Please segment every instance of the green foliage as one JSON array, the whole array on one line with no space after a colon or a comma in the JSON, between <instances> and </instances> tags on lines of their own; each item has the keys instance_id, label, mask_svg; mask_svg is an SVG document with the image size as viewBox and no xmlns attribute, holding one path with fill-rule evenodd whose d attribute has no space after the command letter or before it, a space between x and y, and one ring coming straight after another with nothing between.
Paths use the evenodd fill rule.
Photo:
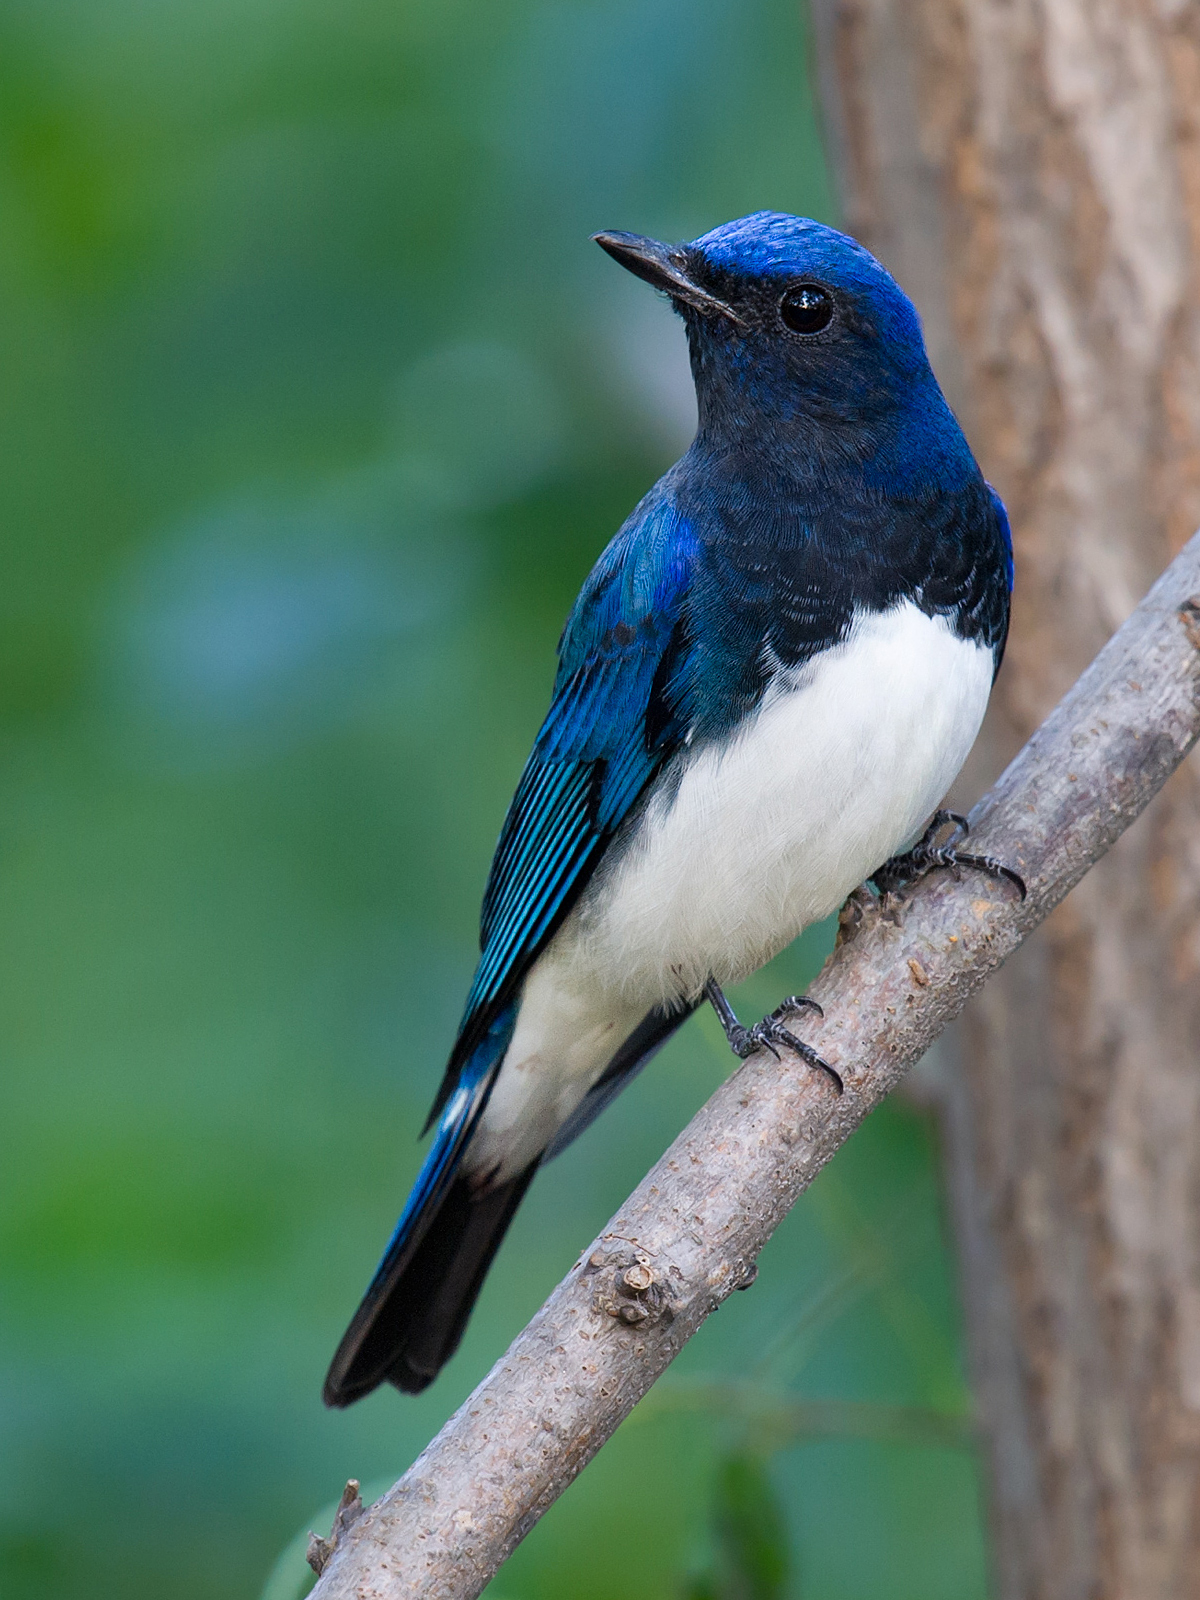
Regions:
<instances>
[{"instance_id":1,"label":"green foliage","mask_svg":"<svg viewBox=\"0 0 1200 1600\"><path fill-rule=\"evenodd\" d=\"M697 1579L700 1595L719 1600L782 1600L791 1564L786 1519L763 1461L752 1454L730 1454L720 1462L716 1475L712 1523L718 1550L712 1577Z\"/></svg>"}]
</instances>

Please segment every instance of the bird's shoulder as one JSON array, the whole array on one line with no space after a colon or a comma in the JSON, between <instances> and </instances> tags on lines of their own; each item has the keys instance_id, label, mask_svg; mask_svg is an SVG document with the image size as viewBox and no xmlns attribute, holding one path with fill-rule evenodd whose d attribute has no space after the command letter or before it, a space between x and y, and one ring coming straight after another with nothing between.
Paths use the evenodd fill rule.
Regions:
<instances>
[{"instance_id":1,"label":"bird's shoulder","mask_svg":"<svg viewBox=\"0 0 1200 1600\"><path fill-rule=\"evenodd\" d=\"M669 473L639 504L593 565L567 620L558 646L558 666L550 709L535 743L534 759L610 760L631 742L649 756L677 731L685 687L682 671L689 648L688 603L698 547L693 529L680 509Z\"/></svg>"},{"instance_id":2,"label":"bird's shoulder","mask_svg":"<svg viewBox=\"0 0 1200 1600\"><path fill-rule=\"evenodd\" d=\"M678 471L674 468L640 501L593 565L566 620L558 645L559 667L555 688L558 692L592 658L626 651L636 643L630 632L641 630L648 639L658 625L676 617L684 601L698 546L691 524L682 511L677 497Z\"/></svg>"}]
</instances>

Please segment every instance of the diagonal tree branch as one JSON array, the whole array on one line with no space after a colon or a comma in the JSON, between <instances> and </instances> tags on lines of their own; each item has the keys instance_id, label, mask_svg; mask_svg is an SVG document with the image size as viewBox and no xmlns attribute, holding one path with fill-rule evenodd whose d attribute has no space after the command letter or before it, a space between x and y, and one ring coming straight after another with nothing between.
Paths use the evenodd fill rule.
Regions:
<instances>
[{"instance_id":1,"label":"diagonal tree branch","mask_svg":"<svg viewBox=\"0 0 1200 1600\"><path fill-rule=\"evenodd\" d=\"M1024 875L1028 899L976 877L936 873L902 898L896 921L861 906L858 921L844 916L844 938L812 989L826 1020L805 1025L806 1036L845 1079L844 1096L793 1057L756 1053L716 1091L488 1375L399 1482L340 1538L314 1594L320 1600L398 1600L402 1597L471 1600L612 1433L699 1326L729 1293L753 1282L756 1255L803 1190L991 973L1051 911L1139 814L1200 736L1200 540L1197 533L972 814L972 846L1008 861Z\"/></svg>"}]
</instances>

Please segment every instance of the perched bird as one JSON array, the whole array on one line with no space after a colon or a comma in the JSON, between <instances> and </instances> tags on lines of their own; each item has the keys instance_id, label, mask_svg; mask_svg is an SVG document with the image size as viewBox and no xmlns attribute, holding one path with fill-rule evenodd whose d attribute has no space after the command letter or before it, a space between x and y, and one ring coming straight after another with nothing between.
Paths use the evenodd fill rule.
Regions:
<instances>
[{"instance_id":1,"label":"perched bird","mask_svg":"<svg viewBox=\"0 0 1200 1600\"><path fill-rule=\"evenodd\" d=\"M619 231L595 236L609 256L668 295L685 320L700 417L694 443L637 506L589 574L563 631L552 701L504 822L483 900L480 959L432 1118L437 1134L386 1252L330 1367L326 1403L345 1407L386 1380L411 1393L426 1387L455 1350L493 1256L537 1168L582 1132L704 998L714 1005L737 1055L786 1042L839 1085L841 1080L784 1022L805 1002L797 997L752 1029L738 1023L721 989L758 968L870 876L884 889L931 866L962 862L1004 873L1000 864L935 846L933 828L903 856L959 770L978 731L1005 643L1013 572L1005 508L985 481L928 364L916 311L889 273L855 240L810 220L761 211L676 248Z\"/></svg>"}]
</instances>

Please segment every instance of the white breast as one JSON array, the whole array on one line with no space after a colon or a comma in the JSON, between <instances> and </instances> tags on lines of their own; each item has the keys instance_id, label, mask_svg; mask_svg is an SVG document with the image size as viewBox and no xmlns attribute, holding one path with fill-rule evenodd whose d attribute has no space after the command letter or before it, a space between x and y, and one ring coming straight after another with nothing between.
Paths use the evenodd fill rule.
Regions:
<instances>
[{"instance_id":1,"label":"white breast","mask_svg":"<svg viewBox=\"0 0 1200 1600\"><path fill-rule=\"evenodd\" d=\"M677 783L654 797L628 841L619 842L527 979L514 1036L468 1165L509 1176L542 1148L652 1004L694 998L710 974L724 984L746 975L784 948L804 927L830 914L867 875L908 842L939 803L969 752L986 709L993 671L992 651L957 637L948 624L905 602L887 612L859 615L846 642L790 676L780 675L757 711L728 743L702 747L686 758Z\"/></svg>"},{"instance_id":2,"label":"white breast","mask_svg":"<svg viewBox=\"0 0 1200 1600\"><path fill-rule=\"evenodd\" d=\"M905 602L887 612L859 615L846 642L790 676L780 675L757 712L728 744L704 747L688 760L675 792L654 799L630 845L597 877L576 918L582 960L633 998L694 996L710 972L722 982L735 981L768 960L809 924L830 914L863 878L909 840L944 795L970 749L984 715L994 669L990 650L957 637L947 623Z\"/></svg>"}]
</instances>

